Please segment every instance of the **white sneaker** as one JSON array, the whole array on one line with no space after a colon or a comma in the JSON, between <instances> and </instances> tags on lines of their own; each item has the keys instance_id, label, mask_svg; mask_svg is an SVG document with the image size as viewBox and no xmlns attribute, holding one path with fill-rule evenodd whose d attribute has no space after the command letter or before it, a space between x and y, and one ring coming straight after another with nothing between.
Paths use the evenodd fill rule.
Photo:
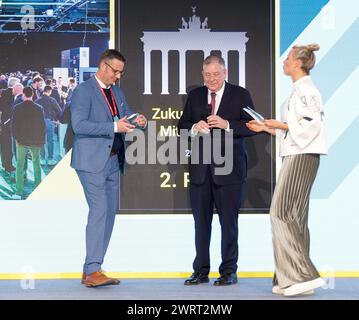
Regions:
<instances>
[{"instance_id":1,"label":"white sneaker","mask_svg":"<svg viewBox=\"0 0 359 320\"><path fill-rule=\"evenodd\" d=\"M272 291L273 294L282 295L284 295L284 290L286 289L281 289L278 285L274 285L276 286L273 286Z\"/></svg>"},{"instance_id":2,"label":"white sneaker","mask_svg":"<svg viewBox=\"0 0 359 320\"><path fill-rule=\"evenodd\" d=\"M322 287L327 284L326 283L322 278L316 278L316 279L309 281L304 282L295 284L285 289L284 290L284 295L287 296L292 296L302 294L305 292L316 289L317 288Z\"/></svg>"},{"instance_id":3,"label":"white sneaker","mask_svg":"<svg viewBox=\"0 0 359 320\"><path fill-rule=\"evenodd\" d=\"M273 285L272 292L273 294L282 295L284 295L284 290L286 290L281 288L277 285L275 285L274 287ZM314 290L309 290L307 291L300 294L302 295L312 295L314 294Z\"/></svg>"}]
</instances>

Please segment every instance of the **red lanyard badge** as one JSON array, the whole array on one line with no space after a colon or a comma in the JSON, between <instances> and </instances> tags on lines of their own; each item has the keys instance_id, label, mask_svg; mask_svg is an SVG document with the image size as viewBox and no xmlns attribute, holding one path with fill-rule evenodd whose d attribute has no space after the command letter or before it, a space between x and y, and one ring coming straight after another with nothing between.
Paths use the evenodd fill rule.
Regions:
<instances>
[{"instance_id":1,"label":"red lanyard badge","mask_svg":"<svg viewBox=\"0 0 359 320\"><path fill-rule=\"evenodd\" d=\"M110 102L109 102L107 97L105 93L103 88L101 86L97 80L96 80L104 98L111 113L112 117L118 116L118 110L114 96L110 87L110 92L112 103L112 107Z\"/></svg>"}]
</instances>

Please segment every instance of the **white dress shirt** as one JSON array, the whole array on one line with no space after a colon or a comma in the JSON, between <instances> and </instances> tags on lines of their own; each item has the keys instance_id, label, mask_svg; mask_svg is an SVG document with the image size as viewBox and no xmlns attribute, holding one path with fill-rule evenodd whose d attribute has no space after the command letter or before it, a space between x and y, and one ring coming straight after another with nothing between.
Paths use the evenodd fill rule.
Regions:
<instances>
[{"instance_id":1,"label":"white dress shirt","mask_svg":"<svg viewBox=\"0 0 359 320\"><path fill-rule=\"evenodd\" d=\"M222 98L224 91L226 82L224 82L221 88L221 89L214 93L216 94L215 99L215 106L214 115L216 115L218 111ZM208 90L208 93L207 98L208 104L211 104L211 99L212 99L211 95L212 91ZM194 124L191 129L191 135L194 136L199 132L193 127L197 124ZM227 128L225 129L228 133L230 129L229 127L229 123L227 120Z\"/></svg>"},{"instance_id":2,"label":"white dress shirt","mask_svg":"<svg viewBox=\"0 0 359 320\"><path fill-rule=\"evenodd\" d=\"M111 86L112 85L108 86L106 86L95 74L95 78L99 84L101 88L105 89L109 89ZM118 132L117 123L118 122L114 121L114 132L116 133Z\"/></svg>"},{"instance_id":3,"label":"white dress shirt","mask_svg":"<svg viewBox=\"0 0 359 320\"><path fill-rule=\"evenodd\" d=\"M220 90L214 93L216 94L215 99L215 107L214 114L216 115L218 111L221 101L224 91L225 86L225 82L224 82ZM208 104L211 104L211 95L212 91L208 90Z\"/></svg>"},{"instance_id":4,"label":"white dress shirt","mask_svg":"<svg viewBox=\"0 0 359 320\"><path fill-rule=\"evenodd\" d=\"M99 84L101 88L105 89L109 89L111 86L112 85L106 86L95 74L95 78Z\"/></svg>"}]
</instances>

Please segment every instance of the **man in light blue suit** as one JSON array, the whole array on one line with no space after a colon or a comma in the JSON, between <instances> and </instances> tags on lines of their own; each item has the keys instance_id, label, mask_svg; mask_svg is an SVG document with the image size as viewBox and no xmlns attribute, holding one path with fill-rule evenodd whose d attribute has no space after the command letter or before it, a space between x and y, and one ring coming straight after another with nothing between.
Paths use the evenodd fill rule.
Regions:
<instances>
[{"instance_id":1,"label":"man in light blue suit","mask_svg":"<svg viewBox=\"0 0 359 320\"><path fill-rule=\"evenodd\" d=\"M98 71L95 76L77 86L73 93L71 104L71 118L74 135L71 164L76 171L84 190L89 209L86 231L86 257L83 272L82 283L88 287L95 287L114 284L119 284L119 280L107 277L100 269L109 243L119 202L119 171L123 173L125 161L125 150L124 135L137 127L144 128L148 122L143 115L137 116L133 125L126 118L134 113L127 105L122 90L114 84L124 74L125 58L118 50L107 50L101 55Z\"/></svg>"}]
</instances>

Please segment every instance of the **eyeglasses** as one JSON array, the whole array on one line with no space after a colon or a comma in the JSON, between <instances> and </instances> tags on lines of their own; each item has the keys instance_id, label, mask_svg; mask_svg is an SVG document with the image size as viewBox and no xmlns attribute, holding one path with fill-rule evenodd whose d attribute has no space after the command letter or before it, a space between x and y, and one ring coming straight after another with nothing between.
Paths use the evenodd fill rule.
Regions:
<instances>
[{"instance_id":1,"label":"eyeglasses","mask_svg":"<svg viewBox=\"0 0 359 320\"><path fill-rule=\"evenodd\" d=\"M116 76L120 75L123 76L124 76L124 71L122 70L117 70L111 66L111 65L106 62L105 63L106 65L110 67Z\"/></svg>"}]
</instances>

